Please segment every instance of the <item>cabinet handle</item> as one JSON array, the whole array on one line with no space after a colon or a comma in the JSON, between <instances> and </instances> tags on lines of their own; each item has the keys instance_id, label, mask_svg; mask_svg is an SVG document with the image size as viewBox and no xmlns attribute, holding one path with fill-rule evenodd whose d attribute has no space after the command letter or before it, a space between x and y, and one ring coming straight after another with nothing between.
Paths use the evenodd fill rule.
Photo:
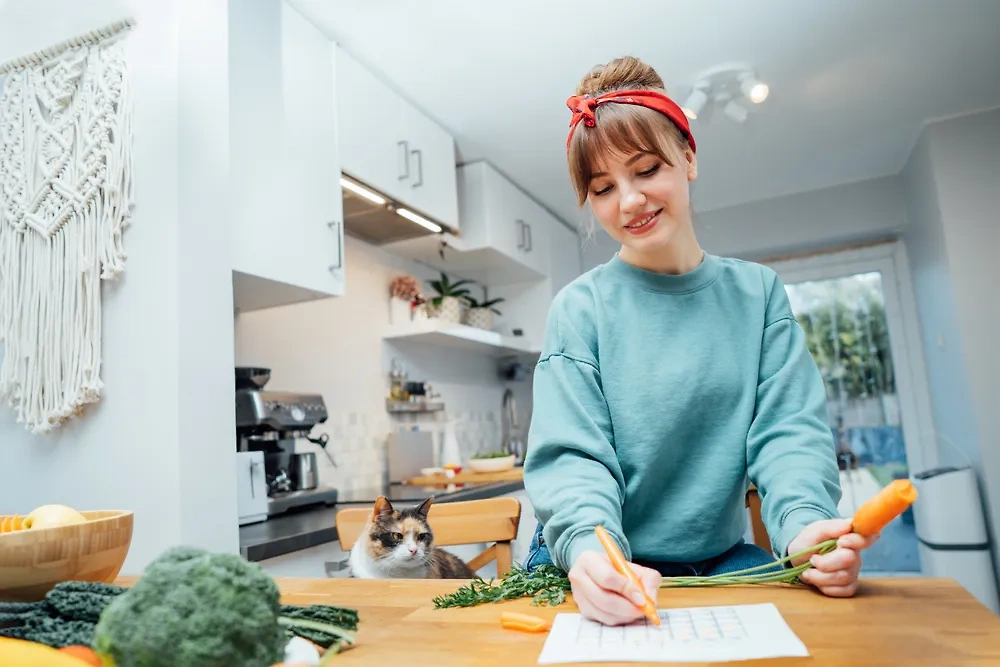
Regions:
<instances>
[{"instance_id":1,"label":"cabinet handle","mask_svg":"<svg viewBox=\"0 0 1000 667\"><path fill-rule=\"evenodd\" d=\"M335 233L337 242L337 263L328 267L328 271L333 272L343 268L343 238L341 230L341 223L338 221L332 221L328 223L329 228Z\"/></svg>"},{"instance_id":2,"label":"cabinet handle","mask_svg":"<svg viewBox=\"0 0 1000 667\"><path fill-rule=\"evenodd\" d=\"M417 157L417 163L418 181L411 186L415 188L423 185L422 158L422 151L419 149L415 149L410 153Z\"/></svg>"},{"instance_id":3,"label":"cabinet handle","mask_svg":"<svg viewBox=\"0 0 1000 667\"><path fill-rule=\"evenodd\" d=\"M403 174L398 177L399 180L405 180L410 177L409 164L409 155L408 142L404 140L397 142L397 145L403 149L403 154L402 154L404 166L403 170Z\"/></svg>"},{"instance_id":4,"label":"cabinet handle","mask_svg":"<svg viewBox=\"0 0 1000 667\"><path fill-rule=\"evenodd\" d=\"M518 250L524 250L526 246L526 239L525 234L526 226L523 220L518 219L515 221L518 228L518 232L519 240L517 247Z\"/></svg>"},{"instance_id":5,"label":"cabinet handle","mask_svg":"<svg viewBox=\"0 0 1000 667\"><path fill-rule=\"evenodd\" d=\"M525 224L524 226L527 233L527 247L525 248L526 252L531 252L533 248L533 242L530 224Z\"/></svg>"}]
</instances>

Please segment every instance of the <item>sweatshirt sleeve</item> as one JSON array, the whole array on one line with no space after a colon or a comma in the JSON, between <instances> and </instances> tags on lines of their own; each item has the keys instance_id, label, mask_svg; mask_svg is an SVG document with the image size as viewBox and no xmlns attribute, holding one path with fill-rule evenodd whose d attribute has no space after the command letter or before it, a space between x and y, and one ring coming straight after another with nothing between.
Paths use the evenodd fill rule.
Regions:
<instances>
[{"instance_id":1,"label":"sweatshirt sleeve","mask_svg":"<svg viewBox=\"0 0 1000 667\"><path fill-rule=\"evenodd\" d=\"M580 555L589 550L604 553L593 529L602 524L629 559L631 554L621 528L625 483L614 447L610 414L603 394L599 369L595 356L588 351L587 334L571 324L554 305L548 327L546 349L535 369L533 394L534 402L524 469L524 483L538 519L544 526L543 535L554 564L568 572Z\"/></svg>"},{"instance_id":2,"label":"sweatshirt sleeve","mask_svg":"<svg viewBox=\"0 0 1000 667\"><path fill-rule=\"evenodd\" d=\"M776 554L786 556L789 542L806 526L814 521L839 517L838 506L841 493L833 436L827 422L826 391L821 376L807 348L804 333L793 314L783 285L776 275L765 273L765 286L769 292L758 379L755 414L748 434L747 457L749 476L762 497L762 517Z\"/></svg>"}]
</instances>

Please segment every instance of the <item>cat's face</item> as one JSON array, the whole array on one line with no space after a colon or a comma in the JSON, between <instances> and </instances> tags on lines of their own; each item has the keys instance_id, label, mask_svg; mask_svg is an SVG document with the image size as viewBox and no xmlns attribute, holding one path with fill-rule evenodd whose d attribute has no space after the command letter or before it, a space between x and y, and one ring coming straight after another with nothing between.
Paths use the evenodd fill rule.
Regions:
<instances>
[{"instance_id":1,"label":"cat's face","mask_svg":"<svg viewBox=\"0 0 1000 667\"><path fill-rule=\"evenodd\" d=\"M408 508L401 511L395 510L386 498L380 497L375 503L372 520L367 527L367 553L381 567L387 569L414 569L426 567L430 563L433 534L427 521L427 514L433 499L429 498L417 508Z\"/></svg>"}]
</instances>

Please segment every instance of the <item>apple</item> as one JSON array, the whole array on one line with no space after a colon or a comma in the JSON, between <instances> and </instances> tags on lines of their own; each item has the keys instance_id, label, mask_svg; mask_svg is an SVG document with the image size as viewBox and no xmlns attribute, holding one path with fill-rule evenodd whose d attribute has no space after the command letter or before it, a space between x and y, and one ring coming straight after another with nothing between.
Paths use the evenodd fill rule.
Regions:
<instances>
[{"instance_id":1,"label":"apple","mask_svg":"<svg viewBox=\"0 0 1000 667\"><path fill-rule=\"evenodd\" d=\"M86 517L68 506L54 504L41 506L33 510L23 521L23 527L27 529L39 529L63 526L86 522Z\"/></svg>"}]
</instances>

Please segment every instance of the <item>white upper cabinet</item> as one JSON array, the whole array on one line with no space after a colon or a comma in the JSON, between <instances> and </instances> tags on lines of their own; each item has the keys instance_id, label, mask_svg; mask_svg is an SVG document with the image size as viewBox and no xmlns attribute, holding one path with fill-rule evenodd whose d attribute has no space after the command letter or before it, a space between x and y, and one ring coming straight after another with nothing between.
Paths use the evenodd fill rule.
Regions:
<instances>
[{"instance_id":1,"label":"white upper cabinet","mask_svg":"<svg viewBox=\"0 0 1000 667\"><path fill-rule=\"evenodd\" d=\"M553 299L558 292L575 279L582 273L582 267L580 234L562 224L555 224L550 228L549 243L549 259L550 263L549 274L551 295Z\"/></svg>"},{"instance_id":2,"label":"white upper cabinet","mask_svg":"<svg viewBox=\"0 0 1000 667\"><path fill-rule=\"evenodd\" d=\"M338 152L336 90L333 44L312 24L280 0L244 0L230 4L230 140L233 207L232 232L235 306L242 311L344 294L344 271L342 209Z\"/></svg>"},{"instance_id":3,"label":"white upper cabinet","mask_svg":"<svg viewBox=\"0 0 1000 667\"><path fill-rule=\"evenodd\" d=\"M461 166L458 171L460 217L462 221L462 241L467 251L488 251L481 260L497 275L500 282L531 282L544 278L547 274L549 259L547 255L549 227L556 222L548 213L519 189L509 180L486 162L477 162Z\"/></svg>"},{"instance_id":4,"label":"white upper cabinet","mask_svg":"<svg viewBox=\"0 0 1000 667\"><path fill-rule=\"evenodd\" d=\"M337 49L336 55L338 124L339 128L341 165L344 172L391 197L398 198L406 191L403 182L409 179L407 163L409 149L406 141L397 130L400 124L400 101L397 95L341 49Z\"/></svg>"},{"instance_id":5,"label":"white upper cabinet","mask_svg":"<svg viewBox=\"0 0 1000 667\"><path fill-rule=\"evenodd\" d=\"M456 188L455 146L453 137L385 84L343 50L338 49L337 57L339 125L341 166L345 173L398 201L406 207L455 231L459 230L459 221Z\"/></svg>"},{"instance_id":6,"label":"white upper cabinet","mask_svg":"<svg viewBox=\"0 0 1000 667\"><path fill-rule=\"evenodd\" d=\"M404 192L400 192L400 198L417 210L444 224L457 232L460 224L458 209L455 147L453 138L439 126L406 101L401 99L401 116L400 120L401 134L408 149L407 171L409 176L401 181Z\"/></svg>"}]
</instances>

